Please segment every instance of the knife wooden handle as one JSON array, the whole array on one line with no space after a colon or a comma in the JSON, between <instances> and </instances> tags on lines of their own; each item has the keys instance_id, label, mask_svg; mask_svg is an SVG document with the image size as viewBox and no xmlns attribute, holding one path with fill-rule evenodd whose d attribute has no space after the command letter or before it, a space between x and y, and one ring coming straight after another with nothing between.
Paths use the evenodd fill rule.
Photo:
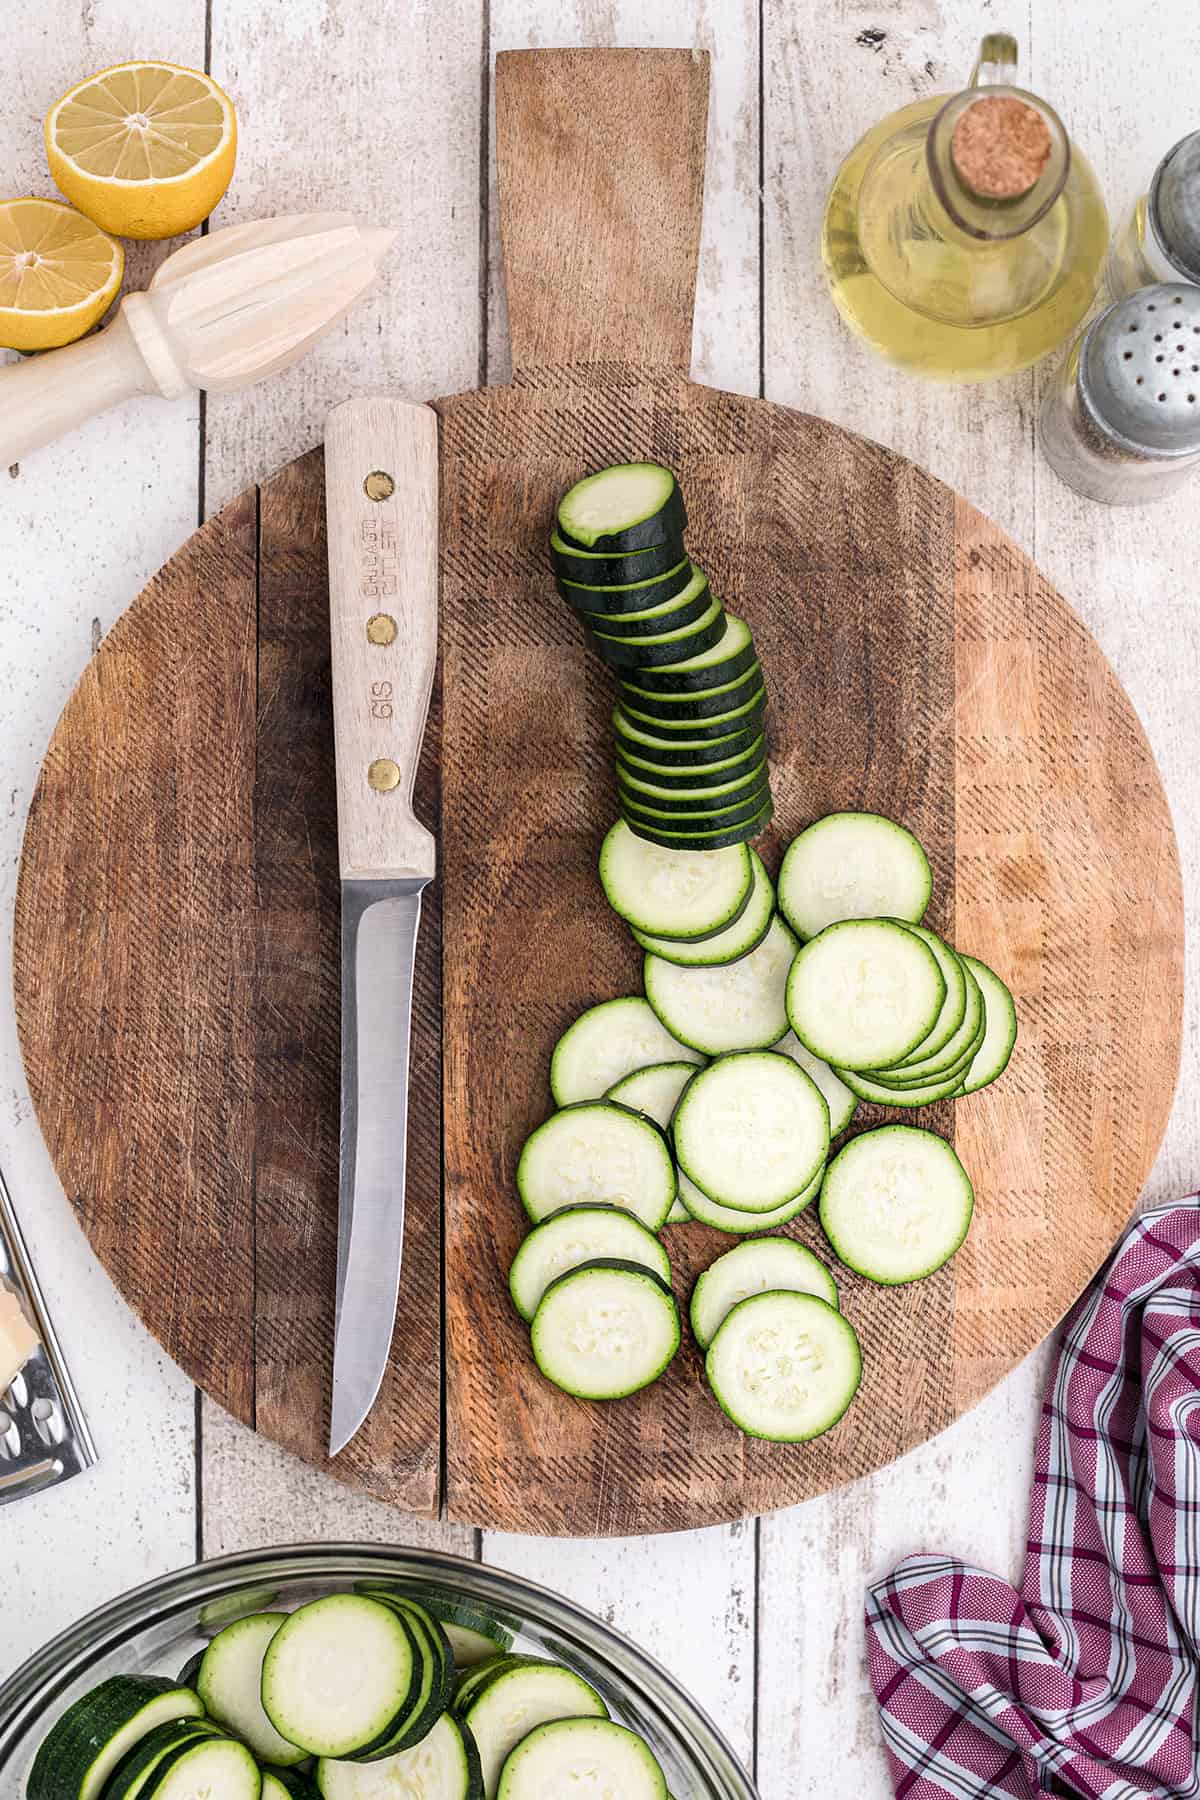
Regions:
<instances>
[{"instance_id":1,"label":"knife wooden handle","mask_svg":"<svg viewBox=\"0 0 1200 1800\"><path fill-rule=\"evenodd\" d=\"M325 433L326 495L340 866L342 879L434 876L436 859L435 840L412 812L412 794L437 657L438 527L438 434L436 413L424 405L379 398L345 402L330 414Z\"/></svg>"}]
</instances>

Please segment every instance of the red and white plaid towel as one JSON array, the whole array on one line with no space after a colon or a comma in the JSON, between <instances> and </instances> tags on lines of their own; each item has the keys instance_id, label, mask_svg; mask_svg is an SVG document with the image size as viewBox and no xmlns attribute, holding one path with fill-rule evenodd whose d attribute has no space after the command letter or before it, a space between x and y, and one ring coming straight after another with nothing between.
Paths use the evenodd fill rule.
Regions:
<instances>
[{"instance_id":1,"label":"red and white plaid towel","mask_svg":"<svg viewBox=\"0 0 1200 1800\"><path fill-rule=\"evenodd\" d=\"M869 1662L898 1800L990 1800L994 1797L1080 1796L1085 1800L1179 1800L1200 1794L1200 1314L1200 1201L1193 1199L1148 1213L1135 1224L1070 1316L1041 1415L1024 1581L1019 1592L1002 1580L944 1557L914 1556L870 1592L867 1613Z\"/></svg>"}]
</instances>

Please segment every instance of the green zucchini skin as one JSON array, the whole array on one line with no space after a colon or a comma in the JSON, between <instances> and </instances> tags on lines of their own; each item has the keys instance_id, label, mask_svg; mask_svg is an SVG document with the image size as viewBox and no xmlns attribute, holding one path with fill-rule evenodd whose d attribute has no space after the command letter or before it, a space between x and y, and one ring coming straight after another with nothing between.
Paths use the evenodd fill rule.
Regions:
<instances>
[{"instance_id":1,"label":"green zucchini skin","mask_svg":"<svg viewBox=\"0 0 1200 1800\"><path fill-rule=\"evenodd\" d=\"M735 779L762 761L766 753L764 737L758 736L743 748L729 753L721 759L710 758L690 766L676 762L661 764L644 753L638 753L619 743L616 756L617 772L660 786L679 789L699 788Z\"/></svg>"},{"instance_id":2,"label":"green zucchini skin","mask_svg":"<svg viewBox=\"0 0 1200 1800\"><path fill-rule=\"evenodd\" d=\"M638 715L676 723L707 719L728 714L752 701L766 700L760 665L756 660L741 674L718 687L675 694L666 694L645 684L640 673L621 678L620 703Z\"/></svg>"},{"instance_id":3,"label":"green zucchini skin","mask_svg":"<svg viewBox=\"0 0 1200 1800\"><path fill-rule=\"evenodd\" d=\"M773 815L773 802L769 799L759 812L744 823L718 831L686 834L665 833L656 827L648 826L644 820L623 813L625 821L634 833L659 846L680 851L699 851L725 848L741 843L748 843L766 827Z\"/></svg>"},{"instance_id":4,"label":"green zucchini skin","mask_svg":"<svg viewBox=\"0 0 1200 1800\"><path fill-rule=\"evenodd\" d=\"M599 553L628 554L652 547L683 534L687 526L688 518L681 491L676 483L662 507L652 515L618 531L599 534L591 544L584 544L574 538L564 526L559 514L557 532L568 550L589 550Z\"/></svg>"},{"instance_id":5,"label":"green zucchini skin","mask_svg":"<svg viewBox=\"0 0 1200 1800\"><path fill-rule=\"evenodd\" d=\"M146 1709L176 1692L179 1696L177 1720L204 1718L204 1708L195 1692L165 1677L117 1675L111 1677L73 1703L49 1731L38 1750L26 1784L26 1800L75 1800L88 1783L91 1770L115 1738L129 1729ZM147 1724L138 1737L131 1739L122 1755L127 1755L155 1726ZM173 1723L165 1716L156 1723Z\"/></svg>"},{"instance_id":6,"label":"green zucchini skin","mask_svg":"<svg viewBox=\"0 0 1200 1800\"><path fill-rule=\"evenodd\" d=\"M644 827L651 832L703 832L735 826L758 817L769 796L769 789L765 781L745 799L735 804L720 807L698 804L696 810L679 813L664 813L655 806L634 802L623 793L620 797L622 815L633 829Z\"/></svg>"},{"instance_id":7,"label":"green zucchini skin","mask_svg":"<svg viewBox=\"0 0 1200 1800\"><path fill-rule=\"evenodd\" d=\"M721 761L749 747L761 733L761 729L735 729L725 734L711 730L693 735L683 732L659 735L635 722L621 707L616 707L612 715L618 751L627 751L633 757L652 760L661 767L692 768L704 763Z\"/></svg>"},{"instance_id":8,"label":"green zucchini skin","mask_svg":"<svg viewBox=\"0 0 1200 1800\"><path fill-rule=\"evenodd\" d=\"M578 610L576 616L594 632L601 633L609 638L634 639L653 636L685 626L703 618L714 603L706 577L695 571L694 580L659 608L653 608L644 613L595 613ZM695 576L700 576L697 592L688 593L695 583Z\"/></svg>"},{"instance_id":9,"label":"green zucchini skin","mask_svg":"<svg viewBox=\"0 0 1200 1800\"><path fill-rule=\"evenodd\" d=\"M593 632L593 642L601 657L610 667L636 669L643 674L657 671L671 663L686 660L699 654L718 643L725 630L725 615L717 602L710 598L708 609L702 619L697 621L695 627L678 638L633 638L615 639Z\"/></svg>"},{"instance_id":10,"label":"green zucchini skin","mask_svg":"<svg viewBox=\"0 0 1200 1800\"><path fill-rule=\"evenodd\" d=\"M673 721L639 712L629 700L627 690L623 692L619 709L637 730L663 736L669 740L714 740L726 738L734 732L755 736L762 730L766 711L765 691L760 685L757 697L752 696L746 704L732 710L707 717L683 718Z\"/></svg>"},{"instance_id":11,"label":"green zucchini skin","mask_svg":"<svg viewBox=\"0 0 1200 1800\"><path fill-rule=\"evenodd\" d=\"M691 695L726 686L758 667L757 652L751 639L720 662L703 669L691 670L677 670L670 667L645 666L638 682L655 693ZM696 642L689 654L698 655L719 641L720 633L703 646Z\"/></svg>"},{"instance_id":12,"label":"green zucchini skin","mask_svg":"<svg viewBox=\"0 0 1200 1800\"><path fill-rule=\"evenodd\" d=\"M623 586L663 575L687 559L682 535L678 534L640 551L627 554L589 552L569 546L556 529L550 536L551 563L555 576L562 581L590 586Z\"/></svg>"},{"instance_id":13,"label":"green zucchini skin","mask_svg":"<svg viewBox=\"0 0 1200 1800\"><path fill-rule=\"evenodd\" d=\"M640 777L631 777L620 768L617 772L617 786L619 799L667 814L695 812L699 808L709 807L718 810L723 806L733 806L746 799L768 782L766 759L761 756L756 762L750 764L728 781L721 779L714 781L710 790L703 788L687 791L677 789L653 791L660 784L649 784Z\"/></svg>"},{"instance_id":14,"label":"green zucchini skin","mask_svg":"<svg viewBox=\"0 0 1200 1800\"><path fill-rule=\"evenodd\" d=\"M558 579L556 585L560 596L569 602L577 612L614 614L645 611L680 593L692 581L694 570L685 553L681 562L659 576L620 586L587 586Z\"/></svg>"}]
</instances>

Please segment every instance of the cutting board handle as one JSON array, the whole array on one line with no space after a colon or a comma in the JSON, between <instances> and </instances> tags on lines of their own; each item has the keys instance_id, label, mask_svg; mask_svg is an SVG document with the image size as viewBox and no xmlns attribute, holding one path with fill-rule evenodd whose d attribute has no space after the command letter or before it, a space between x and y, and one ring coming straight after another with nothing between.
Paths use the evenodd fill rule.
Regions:
<instances>
[{"instance_id":1,"label":"cutting board handle","mask_svg":"<svg viewBox=\"0 0 1200 1800\"><path fill-rule=\"evenodd\" d=\"M496 116L499 205L514 372L581 361L622 360L689 370L703 190L709 81L709 54L693 50L567 49L502 52L496 60Z\"/></svg>"}]
</instances>

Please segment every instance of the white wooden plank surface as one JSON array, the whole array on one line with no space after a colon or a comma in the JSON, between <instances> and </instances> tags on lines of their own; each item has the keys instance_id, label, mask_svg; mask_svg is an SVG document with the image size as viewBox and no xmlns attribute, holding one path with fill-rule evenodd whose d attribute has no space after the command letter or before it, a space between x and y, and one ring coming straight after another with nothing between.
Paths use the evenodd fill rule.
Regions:
<instances>
[{"instance_id":1,"label":"white wooden plank surface","mask_svg":"<svg viewBox=\"0 0 1200 1800\"><path fill-rule=\"evenodd\" d=\"M209 402L205 472L208 509L318 438L324 411L338 399L378 387L422 397L475 383L484 351L491 380L508 370L502 292L496 280L494 192L489 203L490 281L480 250L480 107L486 54L529 43L701 43L715 51L709 173L696 328L696 373L748 393L759 384L758 17L757 1L491 0L486 47L484 0L412 0L384 9L295 0L285 8L212 0L212 66L238 101L244 143L235 187L214 221L324 203L372 210L402 233L379 293L304 365L256 392ZM868 123L920 93L954 88L974 59L973 23L915 0L798 5L763 0L765 391L889 442L959 487L1031 549L1108 649L1148 727L1172 795L1189 893L1200 873L1200 812L1192 792L1200 636L1191 599L1196 500L1139 514L1091 508L1062 489L1033 452L1036 375L970 391L922 386L880 364L837 323L819 272L815 242L823 196L839 158ZM759 1523L672 1538L576 1544L488 1535L484 1555L568 1592L644 1642L693 1688L756 1768L769 1800L844 1791L879 1800L888 1792L861 1660L863 1585L911 1549L943 1547L1015 1573L1022 1543L1043 1351L941 1439L866 1482ZM0 1010L0 1147L105 1453L96 1474L3 1516L8 1571L0 1673L85 1607L192 1554L192 1396L119 1303L72 1223L35 1132L7 1008ZM21 826L43 744L92 640L195 522L200 443L196 409L140 404L0 478L0 692L8 697L0 774L0 904L7 933ZM1120 208L1172 138L1193 125L1188 103L1200 55L1200 19L1185 0L1168 0L1151 36L1132 0L1113 0L1104 18L1107 58L1089 52L1095 11L1082 0L1030 0L1021 45L1030 82L1059 104ZM104 0L103 5L11 1L5 16L16 98L0 119L0 147L13 191L47 192L37 125L46 103L86 69L146 51L199 63L205 42L201 0ZM206 1553L301 1536L436 1542L471 1553L473 1534L416 1523L351 1495L257 1440L206 1403L200 1452ZM1149 1191L1164 1199L1194 1182L1199 1133L1180 1104ZM1194 1092L1200 1046L1195 1006L1189 1008L1183 1092ZM132 259L140 280L161 254L151 246Z\"/></svg>"}]
</instances>

